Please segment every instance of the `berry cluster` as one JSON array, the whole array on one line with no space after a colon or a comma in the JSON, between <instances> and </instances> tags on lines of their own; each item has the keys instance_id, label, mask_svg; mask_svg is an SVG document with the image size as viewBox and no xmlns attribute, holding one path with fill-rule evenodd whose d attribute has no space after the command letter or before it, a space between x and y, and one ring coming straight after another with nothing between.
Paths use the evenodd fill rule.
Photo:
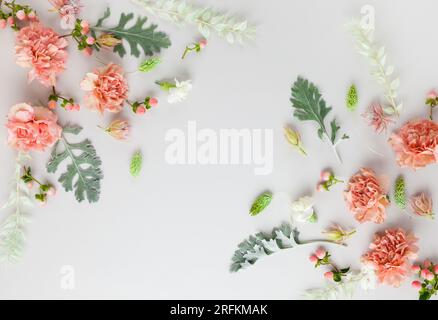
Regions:
<instances>
[{"instance_id":1,"label":"berry cluster","mask_svg":"<svg viewBox=\"0 0 438 320\"><path fill-rule=\"evenodd\" d=\"M326 171L321 172L321 179L317 185L317 191L321 191L325 190L326 191L330 191L330 188L339 183L344 183L344 181L337 179L334 174L330 171L328 170L324 170Z\"/></svg>"},{"instance_id":2,"label":"berry cluster","mask_svg":"<svg viewBox=\"0 0 438 320\"><path fill-rule=\"evenodd\" d=\"M0 0L0 29L4 29L8 26L15 30L19 30L18 22L27 20L32 21L36 21L37 17L35 12L30 6L16 4L15 1L8 2L4 1L4 2ZM9 9L6 13L3 9L3 6Z\"/></svg>"},{"instance_id":3,"label":"berry cluster","mask_svg":"<svg viewBox=\"0 0 438 320\"><path fill-rule=\"evenodd\" d=\"M319 247L309 258L310 262L315 265L315 269L321 266L330 266L331 270L324 273L324 277L329 280L337 282L341 282L343 277L344 277L350 272L350 268L339 269L332 263L330 259L331 255L325 250Z\"/></svg>"},{"instance_id":4,"label":"berry cluster","mask_svg":"<svg viewBox=\"0 0 438 320\"><path fill-rule=\"evenodd\" d=\"M412 271L418 275L420 279L412 282L412 286L419 291L419 300L428 300L434 295L438 292L438 265L434 264L427 259L422 265L412 265Z\"/></svg>"},{"instance_id":5,"label":"berry cluster","mask_svg":"<svg viewBox=\"0 0 438 320\"><path fill-rule=\"evenodd\" d=\"M24 174L21 178L22 181L27 184L28 188L32 189L34 185L34 183L37 183L39 187L39 192L35 195L35 199L38 200L41 205L46 205L48 196L55 196L56 194L56 190L52 185L48 184L43 184L36 179L32 174L31 168L29 167L24 167Z\"/></svg>"},{"instance_id":6,"label":"berry cluster","mask_svg":"<svg viewBox=\"0 0 438 320\"><path fill-rule=\"evenodd\" d=\"M55 87L52 87L52 93L49 97L48 108L52 110L56 109L58 105L68 111L79 111L80 109L80 105L75 103L74 99L70 98L66 98L60 95L56 92Z\"/></svg>"},{"instance_id":7,"label":"berry cluster","mask_svg":"<svg viewBox=\"0 0 438 320\"><path fill-rule=\"evenodd\" d=\"M135 113L138 115L142 115L146 113L146 111L158 105L158 100L155 98L149 97L147 97L143 100L145 101L138 102L138 101L131 103L129 103L134 113Z\"/></svg>"}]
</instances>

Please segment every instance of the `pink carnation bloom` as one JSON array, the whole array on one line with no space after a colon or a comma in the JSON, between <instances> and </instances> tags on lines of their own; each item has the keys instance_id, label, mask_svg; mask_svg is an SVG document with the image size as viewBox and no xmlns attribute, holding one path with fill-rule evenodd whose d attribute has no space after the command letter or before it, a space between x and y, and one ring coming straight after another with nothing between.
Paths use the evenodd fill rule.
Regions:
<instances>
[{"instance_id":1,"label":"pink carnation bloom","mask_svg":"<svg viewBox=\"0 0 438 320\"><path fill-rule=\"evenodd\" d=\"M105 110L116 113L121 111L124 103L127 98L128 90L128 83L123 74L124 72L122 67L112 63L101 69L96 70L92 73L88 73L85 78L81 83L81 88L88 93L85 99L85 103L90 109L100 111L102 114Z\"/></svg>"},{"instance_id":2,"label":"pink carnation bloom","mask_svg":"<svg viewBox=\"0 0 438 320\"><path fill-rule=\"evenodd\" d=\"M376 235L374 241L370 245L369 250L362 258L364 263L373 268L376 272L377 277L380 283L384 283L396 287L400 286L401 282L407 278L411 272L411 268L410 259L416 259L418 249L416 245L417 239L414 235L406 233L404 230L399 228L399 229L386 230L383 235Z\"/></svg>"},{"instance_id":3,"label":"pink carnation bloom","mask_svg":"<svg viewBox=\"0 0 438 320\"><path fill-rule=\"evenodd\" d=\"M57 123L57 117L53 112L46 108L42 107L33 107L27 104L24 103L13 106L10 110L8 116L8 121L6 126L8 130L8 145L16 149L25 152L34 150L39 151L43 151L58 141L61 137L62 129Z\"/></svg>"},{"instance_id":4,"label":"pink carnation bloom","mask_svg":"<svg viewBox=\"0 0 438 320\"><path fill-rule=\"evenodd\" d=\"M408 167L415 170L437 162L438 154L438 124L433 121L424 119L411 121L402 126L398 132L391 135L389 142L396 154L397 163L402 167Z\"/></svg>"},{"instance_id":5,"label":"pink carnation bloom","mask_svg":"<svg viewBox=\"0 0 438 320\"><path fill-rule=\"evenodd\" d=\"M367 221L371 221L379 224L384 222L386 215L385 213L386 209L389 205L389 201L384 191L381 183L372 170L364 168L362 168L359 173L353 176L348 183L347 189L344 193L344 198L349 211L354 214L356 220L362 223Z\"/></svg>"},{"instance_id":6,"label":"pink carnation bloom","mask_svg":"<svg viewBox=\"0 0 438 320\"><path fill-rule=\"evenodd\" d=\"M28 75L29 83L36 78L39 82L48 87L56 85L56 76L64 71L68 54L65 49L68 44L67 40L61 37L51 29L43 27L40 23L31 23L30 25L21 29L17 34L15 52L16 50L16 63L20 66L26 68L32 68Z\"/></svg>"}]
</instances>

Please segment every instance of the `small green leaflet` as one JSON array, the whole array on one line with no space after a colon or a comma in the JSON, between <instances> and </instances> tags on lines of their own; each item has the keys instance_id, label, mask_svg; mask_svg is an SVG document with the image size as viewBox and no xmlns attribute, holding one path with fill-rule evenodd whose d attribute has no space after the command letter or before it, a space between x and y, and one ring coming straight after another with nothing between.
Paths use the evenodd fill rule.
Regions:
<instances>
[{"instance_id":1,"label":"small green leaflet","mask_svg":"<svg viewBox=\"0 0 438 320\"><path fill-rule=\"evenodd\" d=\"M347 108L351 111L355 111L358 105L359 100L356 86L353 84L352 84L349 89L347 93L346 102Z\"/></svg>"},{"instance_id":2,"label":"small green leaflet","mask_svg":"<svg viewBox=\"0 0 438 320\"><path fill-rule=\"evenodd\" d=\"M268 207L271 202L272 198L272 194L267 192L259 196L254 202L250 210L250 214L251 216L255 216L259 214Z\"/></svg>"},{"instance_id":3,"label":"small green leaflet","mask_svg":"<svg viewBox=\"0 0 438 320\"><path fill-rule=\"evenodd\" d=\"M109 33L119 39L127 41L130 47L131 55L132 55L138 58L141 53L138 47L140 46L146 56L150 56L161 51L161 49L170 47L171 43L168 37L164 32L156 31L157 25L151 25L146 28L144 26L147 20L147 17L139 17L131 27L127 27L125 26L135 18L133 13L128 14L122 13L120 17L119 23L116 27L108 28L103 27L103 22L112 15L109 7L108 7L103 17L99 19L95 27L92 28L93 32ZM114 47L114 52L118 53L123 58L127 52L124 44L123 43Z\"/></svg>"},{"instance_id":4,"label":"small green leaflet","mask_svg":"<svg viewBox=\"0 0 438 320\"><path fill-rule=\"evenodd\" d=\"M145 61L139 66L138 71L146 73L151 71L154 69L162 62L160 58L156 57L154 57Z\"/></svg>"},{"instance_id":5,"label":"small green leaflet","mask_svg":"<svg viewBox=\"0 0 438 320\"><path fill-rule=\"evenodd\" d=\"M142 154L140 151L136 151L138 152L135 152L131 160L130 167L130 172L133 177L138 177L140 174L142 167L143 159Z\"/></svg>"},{"instance_id":6,"label":"small green leaflet","mask_svg":"<svg viewBox=\"0 0 438 320\"><path fill-rule=\"evenodd\" d=\"M407 199L405 182L404 178L402 176L398 177L395 183L394 193L394 197L396 205L401 209L404 210L407 208Z\"/></svg>"},{"instance_id":7,"label":"small green leaflet","mask_svg":"<svg viewBox=\"0 0 438 320\"><path fill-rule=\"evenodd\" d=\"M279 227L272 230L271 234L258 233L252 236L240 243L232 258L232 264L230 270L232 273L248 267L256 263L258 259L265 257L279 251L292 248L300 244L298 240L299 232L288 224L284 224Z\"/></svg>"},{"instance_id":8,"label":"small green leaflet","mask_svg":"<svg viewBox=\"0 0 438 320\"><path fill-rule=\"evenodd\" d=\"M52 152L50 160L47 165L47 169L49 173L56 173L61 163L68 159L70 160L70 164L67 165L66 170L59 178L59 181L67 192L75 191L76 201L81 202L87 199L89 203L97 202L100 196L101 182L103 178L103 174L100 167L101 161L92 143L87 139L78 143L72 143L66 140L65 134L69 134L77 136L83 129L78 126L68 126L63 128L63 136L56 144Z\"/></svg>"}]
</instances>

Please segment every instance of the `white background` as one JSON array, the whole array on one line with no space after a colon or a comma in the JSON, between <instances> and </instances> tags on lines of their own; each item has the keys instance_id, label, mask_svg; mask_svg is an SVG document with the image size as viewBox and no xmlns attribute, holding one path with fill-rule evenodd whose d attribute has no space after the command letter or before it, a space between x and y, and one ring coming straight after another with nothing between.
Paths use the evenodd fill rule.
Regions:
<instances>
[{"instance_id":1,"label":"white background","mask_svg":"<svg viewBox=\"0 0 438 320\"><path fill-rule=\"evenodd\" d=\"M257 217L249 217L248 210L254 198L262 191L287 192L291 198L312 193L323 168L332 168L340 176L348 178L363 166L369 166L379 174L386 174L392 183L398 174L404 173L410 193L427 190L433 191L437 168L433 166L415 172L398 168L386 141L387 135L376 135L364 122L360 115L374 99L382 97L381 90L370 76L367 61L355 52L351 36L345 31L344 24L366 4L374 4L376 11L376 37L387 49L389 62L395 66L401 81L400 94L406 107L398 126L410 118L428 114L423 100L427 91L437 86L438 60L436 56L436 1L396 1L308 0L304 1L205 0L197 2L239 14L260 27L256 41L248 46L232 46L213 36L203 54L189 56L184 62L179 59L185 45L200 38L194 27L179 29L154 17L149 18L170 35L172 46L161 55L165 63L148 75L129 75L130 97L133 101L151 93L160 99L159 107L144 117L136 117L126 108L122 115L133 122L132 138L126 143L115 142L95 127L110 122L111 115L100 116L85 109L78 113L59 112L61 123L73 122L85 127L82 137L90 137L103 161L104 178L100 203L92 205L76 203L72 193L66 194L58 184L59 193L44 209L36 208L30 212L32 222L27 229L27 242L22 260L14 265L2 267L0 274L0 298L69 298L214 299L299 299L304 290L324 285L323 270L315 270L307 259L315 246L306 246L276 254L237 274L228 273L231 257L239 242L256 231L267 231L289 219L288 200L280 196L267 211ZM172 128L185 129L189 120L197 120L198 127L217 129L227 128L274 129L274 172L267 176L255 176L250 166L170 166L164 161L165 133ZM420 259L437 257L436 222L410 218L392 206L385 225L358 225L346 210L342 195L343 186L338 186L331 192L317 195L318 224L301 228L303 239L319 238L321 231L335 221L347 227L359 227L348 248L328 247L339 266L360 267L360 259L375 233L388 227L401 226L416 233L420 239ZM299 74L318 84L327 102L332 106L342 128L352 138L339 148L345 163L338 165L328 145L318 139L313 124L296 122L289 101L291 85ZM4 124L9 108L16 103L46 101L49 91L36 82L27 86L26 71L14 63L14 34L9 29L0 32L1 118ZM96 60L84 58L71 44L67 71L59 78L58 91L82 101L83 95L78 84L86 72L99 65ZM176 77L193 79L194 87L189 99L180 105L168 105L153 81ZM109 3L114 13L109 23L116 23L121 11L147 14L127 1L85 1L84 17L94 23ZM369 293L359 292L356 297L366 299L416 299L417 295L407 282L399 289L382 286ZM12 174L15 153L4 144L0 153L0 199L5 201L9 193L8 182ZM294 124L301 132L310 156L303 158L284 141L282 129L285 124ZM49 12L49 1L28 1L39 13L43 22L59 31L58 16ZM139 147L145 153L145 167L139 180L131 178L128 171L130 157ZM355 82L360 93L360 107L354 114L345 109L345 94L348 86ZM44 167L49 155L33 154L32 166L37 177L56 183L56 177L46 173ZM76 290L62 290L60 269L66 264L75 268ZM122 63L127 71L133 71L141 60L128 57ZM115 54L101 56L106 61L122 62ZM0 141L6 141L6 130L0 130ZM369 151L371 147L385 156L381 158ZM1 211L1 219L9 213Z\"/></svg>"}]
</instances>

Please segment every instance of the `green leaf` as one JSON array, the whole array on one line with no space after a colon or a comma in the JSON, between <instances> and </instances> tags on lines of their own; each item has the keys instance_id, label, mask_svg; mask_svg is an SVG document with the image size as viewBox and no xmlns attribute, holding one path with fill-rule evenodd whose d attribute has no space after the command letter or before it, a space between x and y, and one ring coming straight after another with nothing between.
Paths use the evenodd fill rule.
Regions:
<instances>
[{"instance_id":1,"label":"green leaf","mask_svg":"<svg viewBox=\"0 0 438 320\"><path fill-rule=\"evenodd\" d=\"M336 282L341 282L342 280L341 274L337 273L334 273L333 276L333 280Z\"/></svg>"},{"instance_id":2,"label":"green leaf","mask_svg":"<svg viewBox=\"0 0 438 320\"><path fill-rule=\"evenodd\" d=\"M356 86L353 84L352 84L349 89L347 93L346 102L347 108L351 111L357 110L356 109L358 105L358 96Z\"/></svg>"},{"instance_id":3,"label":"green leaf","mask_svg":"<svg viewBox=\"0 0 438 320\"><path fill-rule=\"evenodd\" d=\"M299 234L297 230L292 228L289 224L284 224L277 228L274 228L270 234L258 233L249 237L249 238L240 243L232 258L232 264L230 270L231 272L235 272L252 265L258 261L259 259L279 251L295 247L300 244L298 237Z\"/></svg>"},{"instance_id":4,"label":"green leaf","mask_svg":"<svg viewBox=\"0 0 438 320\"><path fill-rule=\"evenodd\" d=\"M135 152L131 160L130 167L130 172L133 177L138 177L141 171L142 167L143 159L142 154L140 151L136 151L138 152Z\"/></svg>"},{"instance_id":5,"label":"green leaf","mask_svg":"<svg viewBox=\"0 0 438 320\"><path fill-rule=\"evenodd\" d=\"M130 46L130 54L138 58L141 54L139 47L143 50L144 54L150 56L161 51L161 49L170 47L171 43L168 37L164 32L156 31L157 25L151 25L146 28L144 26L147 20L147 17L138 17L135 23L130 28L126 25L134 19L134 14L132 13L128 14L122 13L120 17L119 23L116 27L108 28L103 27L103 22L110 16L111 12L109 8L108 8L104 15L93 29L93 30L105 33L109 33L121 40L125 40ZM123 58L127 52L124 44L123 43L114 47L114 52L118 53Z\"/></svg>"},{"instance_id":6,"label":"green leaf","mask_svg":"<svg viewBox=\"0 0 438 320\"><path fill-rule=\"evenodd\" d=\"M401 176L399 177L398 177L395 183L394 196L395 202L398 207L404 211L407 207L407 199L405 182L404 178Z\"/></svg>"},{"instance_id":7,"label":"green leaf","mask_svg":"<svg viewBox=\"0 0 438 320\"><path fill-rule=\"evenodd\" d=\"M267 192L259 196L254 202L250 210L250 214L251 216L255 216L259 214L268 207L272 200L272 194Z\"/></svg>"},{"instance_id":8,"label":"green leaf","mask_svg":"<svg viewBox=\"0 0 438 320\"><path fill-rule=\"evenodd\" d=\"M138 70L145 73L149 72L156 68L161 62L161 59L157 57L153 57L145 61L139 66Z\"/></svg>"},{"instance_id":9,"label":"green leaf","mask_svg":"<svg viewBox=\"0 0 438 320\"><path fill-rule=\"evenodd\" d=\"M334 145L340 127L339 127L334 119L331 123L331 133L330 135L325 125L325 121L326 117L332 108L327 106L325 100L323 99L319 90L315 85L302 77L298 77L292 88L292 96L291 100L294 111L294 116L301 121L312 121L317 123L318 127L317 135L322 139L325 135Z\"/></svg>"},{"instance_id":10,"label":"green leaf","mask_svg":"<svg viewBox=\"0 0 438 320\"><path fill-rule=\"evenodd\" d=\"M432 295L430 291L425 288L422 288L419 294L419 300L427 300L431 299Z\"/></svg>"},{"instance_id":11,"label":"green leaf","mask_svg":"<svg viewBox=\"0 0 438 320\"><path fill-rule=\"evenodd\" d=\"M50 160L47 165L47 169L49 173L56 173L61 163L68 159L71 162L66 166L66 171L59 177L59 181L67 192L74 191L77 202L81 202L87 199L89 203L97 202L100 196L101 182L103 178L103 174L100 167L101 161L97 154L95 149L91 142L87 139L79 143L72 143L66 140L65 133L77 135L81 132L82 128L78 126L64 128L62 138L56 144L52 152Z\"/></svg>"}]
</instances>

